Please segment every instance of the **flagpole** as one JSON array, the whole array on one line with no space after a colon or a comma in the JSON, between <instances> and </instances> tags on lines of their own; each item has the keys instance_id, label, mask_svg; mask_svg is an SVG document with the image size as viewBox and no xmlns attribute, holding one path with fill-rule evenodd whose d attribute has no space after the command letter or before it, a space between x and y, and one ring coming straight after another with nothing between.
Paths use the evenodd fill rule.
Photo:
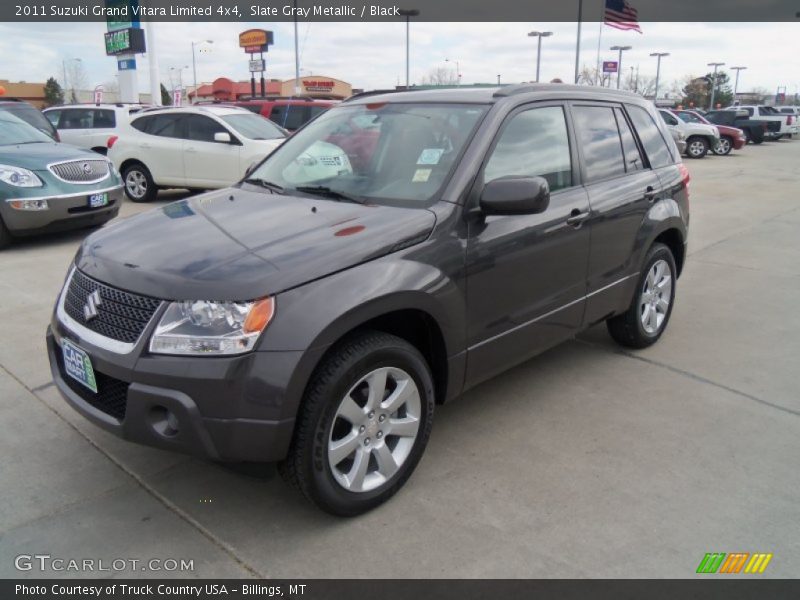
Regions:
<instances>
[{"instance_id":1,"label":"flagpole","mask_svg":"<svg viewBox=\"0 0 800 600\"><path fill-rule=\"evenodd\" d=\"M581 44L581 32L582 18L583 0L578 0L578 8L577 31L576 54L575 62L575 66L574 83L577 85L579 77L580 48Z\"/></svg>"}]
</instances>

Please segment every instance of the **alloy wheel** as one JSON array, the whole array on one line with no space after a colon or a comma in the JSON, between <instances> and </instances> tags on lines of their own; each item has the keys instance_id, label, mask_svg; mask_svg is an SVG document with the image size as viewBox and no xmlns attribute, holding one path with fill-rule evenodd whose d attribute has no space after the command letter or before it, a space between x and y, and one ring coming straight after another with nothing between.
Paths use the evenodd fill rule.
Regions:
<instances>
[{"instance_id":1,"label":"alloy wheel","mask_svg":"<svg viewBox=\"0 0 800 600\"><path fill-rule=\"evenodd\" d=\"M715 153L722 155L728 154L731 150L731 144L729 140L725 138L721 138L717 144L715 149Z\"/></svg>"},{"instance_id":2,"label":"alloy wheel","mask_svg":"<svg viewBox=\"0 0 800 600\"><path fill-rule=\"evenodd\" d=\"M643 329L647 334L654 335L659 332L665 321L669 308L672 292L672 275L669 264L664 260L658 260L652 265L644 282L640 299L640 317Z\"/></svg>"},{"instance_id":3,"label":"alloy wheel","mask_svg":"<svg viewBox=\"0 0 800 600\"><path fill-rule=\"evenodd\" d=\"M416 383L410 375L401 369L393 367L383 367L374 370L362 377L349 391L341 401L334 417L328 444L328 462L333 475L338 484L348 491L359 493L373 490L393 479L409 456L416 440L421 420L421 397Z\"/></svg>"},{"instance_id":4,"label":"alloy wheel","mask_svg":"<svg viewBox=\"0 0 800 600\"><path fill-rule=\"evenodd\" d=\"M691 156L695 157L699 157L705 152L706 148L704 143L699 140L695 140L690 143L688 150Z\"/></svg>"},{"instance_id":5,"label":"alloy wheel","mask_svg":"<svg viewBox=\"0 0 800 600\"><path fill-rule=\"evenodd\" d=\"M136 198L143 198L147 192L147 181L145 175L141 172L136 170L132 170L127 173L125 182L126 188L130 195Z\"/></svg>"}]
</instances>

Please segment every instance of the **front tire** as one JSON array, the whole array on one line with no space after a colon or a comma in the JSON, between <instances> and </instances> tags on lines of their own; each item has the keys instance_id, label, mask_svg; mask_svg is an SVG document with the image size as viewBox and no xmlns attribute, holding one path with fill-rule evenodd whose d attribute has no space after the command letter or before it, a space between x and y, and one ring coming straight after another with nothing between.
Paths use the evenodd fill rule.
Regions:
<instances>
[{"instance_id":1,"label":"front tire","mask_svg":"<svg viewBox=\"0 0 800 600\"><path fill-rule=\"evenodd\" d=\"M716 155L729 155L733 148L733 139L729 136L722 136L713 151Z\"/></svg>"},{"instance_id":2,"label":"front tire","mask_svg":"<svg viewBox=\"0 0 800 600\"><path fill-rule=\"evenodd\" d=\"M126 167L123 171L122 176L125 188L126 196L132 201L138 203L143 203L153 201L157 194L157 187L154 182L152 176L147 167L140 163L135 163Z\"/></svg>"},{"instance_id":3,"label":"front tire","mask_svg":"<svg viewBox=\"0 0 800 600\"><path fill-rule=\"evenodd\" d=\"M316 369L305 394L287 459L278 466L281 475L321 509L338 516L355 516L375 508L395 494L410 476L423 453L431 431L434 407L433 381L428 364L417 349L401 338L380 332L365 332L343 343Z\"/></svg>"},{"instance_id":4,"label":"front tire","mask_svg":"<svg viewBox=\"0 0 800 600\"><path fill-rule=\"evenodd\" d=\"M668 325L674 303L676 275L677 271L674 258L669 248L665 244L655 243L649 251L637 285L636 292L630 306L626 312L607 320L607 327L612 338L622 346L639 349L647 347L658 341Z\"/></svg>"},{"instance_id":5,"label":"front tire","mask_svg":"<svg viewBox=\"0 0 800 600\"><path fill-rule=\"evenodd\" d=\"M690 158L699 159L705 157L709 149L709 143L705 138L698 136L692 136L687 141L686 155Z\"/></svg>"}]
</instances>

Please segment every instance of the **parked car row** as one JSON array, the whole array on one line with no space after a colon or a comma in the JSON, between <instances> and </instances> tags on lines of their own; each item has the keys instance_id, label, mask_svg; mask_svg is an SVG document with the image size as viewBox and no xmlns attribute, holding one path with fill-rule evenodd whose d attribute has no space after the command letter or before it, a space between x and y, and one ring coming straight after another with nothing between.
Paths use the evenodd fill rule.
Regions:
<instances>
[{"instance_id":1,"label":"parked car row","mask_svg":"<svg viewBox=\"0 0 800 600\"><path fill-rule=\"evenodd\" d=\"M753 106L738 106L705 112L696 110L674 109L659 109L659 113L677 141L685 139L685 148L680 149L687 157L697 159L705 157L709 151L719 155L728 155L734 149L739 150L749 143L760 144L766 141L792 137L798 135L797 107L772 107L755 105Z\"/></svg>"}]
</instances>

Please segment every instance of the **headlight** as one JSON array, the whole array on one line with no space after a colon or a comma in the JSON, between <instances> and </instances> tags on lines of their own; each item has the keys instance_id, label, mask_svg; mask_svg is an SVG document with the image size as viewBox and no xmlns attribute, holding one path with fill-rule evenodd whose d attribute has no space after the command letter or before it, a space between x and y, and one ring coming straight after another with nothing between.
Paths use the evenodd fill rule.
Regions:
<instances>
[{"instance_id":1,"label":"headlight","mask_svg":"<svg viewBox=\"0 0 800 600\"><path fill-rule=\"evenodd\" d=\"M42 187L42 182L34 172L24 168L0 164L0 180L7 184L18 187Z\"/></svg>"},{"instance_id":2,"label":"headlight","mask_svg":"<svg viewBox=\"0 0 800 600\"><path fill-rule=\"evenodd\" d=\"M275 310L274 297L248 302L183 301L171 303L162 317L150 341L150 352L160 354L203 355L232 355L239 354L252 350L259 336L273 317Z\"/></svg>"}]
</instances>

